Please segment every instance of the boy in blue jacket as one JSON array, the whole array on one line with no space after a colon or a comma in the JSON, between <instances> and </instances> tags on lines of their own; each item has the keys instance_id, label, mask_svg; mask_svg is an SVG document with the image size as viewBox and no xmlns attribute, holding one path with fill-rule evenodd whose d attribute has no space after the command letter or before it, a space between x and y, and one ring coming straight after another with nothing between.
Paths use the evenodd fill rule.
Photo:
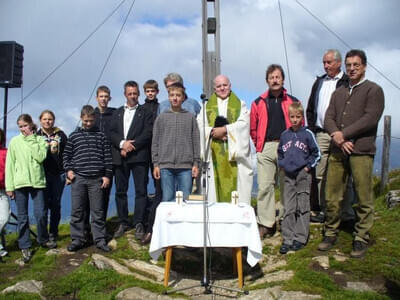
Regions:
<instances>
[{"instance_id":1,"label":"boy in blue jacket","mask_svg":"<svg viewBox=\"0 0 400 300\"><path fill-rule=\"evenodd\" d=\"M289 118L292 126L281 134L278 150L278 161L279 167L283 168L285 173L283 202L285 211L281 228L283 242L279 253L284 254L291 250L296 251L304 247L307 241L309 232L310 210L310 203L309 199L311 180L311 169L315 167L320 159L320 151L316 142L314 134L308 129L303 126L304 110L300 102L294 102L289 107Z\"/></svg>"}]
</instances>

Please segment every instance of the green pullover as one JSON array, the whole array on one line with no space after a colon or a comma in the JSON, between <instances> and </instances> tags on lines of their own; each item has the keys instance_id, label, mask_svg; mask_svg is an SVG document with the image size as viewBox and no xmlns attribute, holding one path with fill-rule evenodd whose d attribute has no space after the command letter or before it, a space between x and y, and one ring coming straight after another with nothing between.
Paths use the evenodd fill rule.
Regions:
<instances>
[{"instance_id":1,"label":"green pullover","mask_svg":"<svg viewBox=\"0 0 400 300\"><path fill-rule=\"evenodd\" d=\"M43 162L47 155L47 144L43 138L34 134L27 136L21 134L11 139L9 144L6 161L6 176L5 180L6 186L6 191L13 191L17 189L25 187L42 188L46 188L46 183L45 174L43 166Z\"/></svg>"}]
</instances>

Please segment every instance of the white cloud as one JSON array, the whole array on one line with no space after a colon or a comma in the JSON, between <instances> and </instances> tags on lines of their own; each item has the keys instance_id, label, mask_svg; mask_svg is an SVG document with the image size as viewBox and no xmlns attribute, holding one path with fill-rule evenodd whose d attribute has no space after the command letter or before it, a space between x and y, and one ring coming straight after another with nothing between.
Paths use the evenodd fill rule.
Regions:
<instances>
[{"instance_id":1,"label":"white cloud","mask_svg":"<svg viewBox=\"0 0 400 300\"><path fill-rule=\"evenodd\" d=\"M307 100L315 75L323 73L321 58L325 48L337 48L344 53L348 49L297 3L301 3L352 46L365 49L370 62L396 83L400 84L399 58L400 42L397 31L400 25L400 20L397 16L400 6L398 1L359 0L334 2L311 0L292 1L281 0L293 91L292 93L303 101ZM165 74L174 71L182 74L190 95L197 98L202 85L201 1L170 0L135 1L132 13L113 53L100 83L108 85L112 89L113 107L123 104L122 86L126 80L135 79L141 85L149 78L157 79L161 89L160 99L167 98L161 82ZM15 40L25 46L24 75L24 86L23 91L25 95L33 88L83 40L121 1L117 0L59 1L32 1L15 0L0 2L0 40ZM280 63L287 71L277 1L265 0L221 0L221 37L222 71L230 77L235 91L249 103L266 88L265 69L271 63ZM87 102L107 56L119 31L131 1L126 1L118 11L79 51L32 95L24 103L23 110L30 113L36 118L43 109L50 108L56 113L57 123L68 132L74 128L78 119L80 107ZM385 113L392 114L393 134L400 128L395 104L400 92L369 67L366 75L383 86L387 100ZM9 108L21 99L21 89L9 89ZM9 129L16 130L15 119L21 111L19 107L9 115ZM287 73L286 88L290 84ZM93 96L90 103L95 104Z\"/></svg>"}]
</instances>

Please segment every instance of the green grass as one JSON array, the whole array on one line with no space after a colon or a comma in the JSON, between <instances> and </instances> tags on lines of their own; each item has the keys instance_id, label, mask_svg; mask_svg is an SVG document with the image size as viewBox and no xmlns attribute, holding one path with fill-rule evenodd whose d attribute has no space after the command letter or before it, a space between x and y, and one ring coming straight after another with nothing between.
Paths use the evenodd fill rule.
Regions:
<instances>
[{"instance_id":1,"label":"green grass","mask_svg":"<svg viewBox=\"0 0 400 300\"><path fill-rule=\"evenodd\" d=\"M292 279L284 282L265 283L248 287L248 290L263 289L279 285L285 290L300 291L307 293L320 295L325 299L388 299L397 297L400 290L400 207L387 209L384 195L377 195L375 206L375 222L371 231L372 245L363 259L349 259L344 262L336 261L333 256L335 251L329 251L330 265L328 272L313 267L316 263L311 259L318 255L325 255L316 249L322 237L322 226L314 226L310 227L310 233L313 237L305 248L293 254L283 256L287 261L287 266L279 269L291 270L295 273ZM35 253L31 262L23 267L19 267L14 263L21 255L16 242L16 234L7 234L7 248L10 254L0 265L0 290L23 280L33 279L43 281L44 287L42 295L49 299L55 298L88 299L114 299L119 292L127 288L137 286L160 294L165 289L162 285L140 280L132 276L121 275L112 270L98 270L89 264L90 258L85 259L81 266L63 276L54 276L57 272L62 256L45 256L46 250L38 247L34 244ZM376 292L358 292L346 290L335 281L331 274L339 271L344 273L347 281L361 281L370 283L381 282L388 290L388 294L380 294ZM149 261L148 247L143 247L136 251L132 250L126 237L118 238L118 248L105 256L120 262L124 259L134 259ZM341 230L336 248L347 255L351 252L352 234ZM69 227L66 223L60 227L60 236L59 247L65 247L70 242ZM197 273L201 263L186 261L178 261L186 274ZM21 293L13 293L5 295L0 294L0 300L7 299L41 299L37 295ZM400 169L390 173L391 183L385 190L400 189ZM220 264L220 268L228 270L232 267L230 258L219 259L213 255L213 265ZM275 247L267 245L262 248L265 255L278 255L279 246ZM379 181L375 179L374 184L374 191L378 191ZM165 262L161 259L157 265L163 266ZM252 205L257 202L252 198ZM113 226L112 220L108 226ZM213 269L219 269L216 265Z\"/></svg>"}]
</instances>

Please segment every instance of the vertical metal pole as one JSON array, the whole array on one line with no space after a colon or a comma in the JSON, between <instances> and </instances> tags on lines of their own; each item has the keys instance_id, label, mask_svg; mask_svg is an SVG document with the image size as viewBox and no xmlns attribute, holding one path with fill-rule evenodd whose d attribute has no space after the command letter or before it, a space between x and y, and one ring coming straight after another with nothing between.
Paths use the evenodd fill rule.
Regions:
<instances>
[{"instance_id":1,"label":"vertical metal pole","mask_svg":"<svg viewBox=\"0 0 400 300\"><path fill-rule=\"evenodd\" d=\"M207 57L208 49L208 45L207 24L207 0L201 0L202 2L202 53L203 75L203 93L206 94L207 99L209 97L208 92L208 81L209 83L208 76Z\"/></svg>"},{"instance_id":2,"label":"vertical metal pole","mask_svg":"<svg viewBox=\"0 0 400 300\"><path fill-rule=\"evenodd\" d=\"M5 137L6 137L7 127L7 115L8 99L8 86L5 87L4 98L4 110L3 125L3 129Z\"/></svg>"},{"instance_id":3,"label":"vertical metal pole","mask_svg":"<svg viewBox=\"0 0 400 300\"><path fill-rule=\"evenodd\" d=\"M213 90L213 80L215 76L221 73L220 66L221 59L220 54L220 9L219 0L202 0L202 30L203 52L203 93L209 98ZM216 28L215 33L208 33L208 2L213 2L213 18L215 18L216 24ZM210 45L213 41L213 49L209 51L209 37L213 37L210 40Z\"/></svg>"},{"instance_id":4,"label":"vertical metal pole","mask_svg":"<svg viewBox=\"0 0 400 300\"><path fill-rule=\"evenodd\" d=\"M384 116L384 136L383 140L382 159L381 176L380 193L383 193L388 182L389 165L391 136L391 116Z\"/></svg>"},{"instance_id":5,"label":"vertical metal pole","mask_svg":"<svg viewBox=\"0 0 400 300\"><path fill-rule=\"evenodd\" d=\"M208 92L208 88L207 84L208 80L208 65L207 61L208 45L207 22L207 0L202 0L202 24L203 62L203 93L207 95L203 99L203 126L205 126L205 105L206 103L205 98L209 98ZM201 285L205 287L205 290L209 290L209 283L207 277L207 236L206 232L207 228L206 219L206 204L207 197L204 183L202 187L203 195L203 277L201 283ZM206 177L206 171L208 166L205 164L203 164L203 175L202 182L205 183ZM206 159L204 156L204 162ZM204 127L203 132L204 134Z\"/></svg>"},{"instance_id":6,"label":"vertical metal pole","mask_svg":"<svg viewBox=\"0 0 400 300\"><path fill-rule=\"evenodd\" d=\"M221 62L220 49L220 9L219 0L215 0L214 11L214 15L216 19L216 26L215 43L215 74L217 75L221 74L221 70L220 66ZM214 78L210 79L213 80L213 79Z\"/></svg>"}]
</instances>

